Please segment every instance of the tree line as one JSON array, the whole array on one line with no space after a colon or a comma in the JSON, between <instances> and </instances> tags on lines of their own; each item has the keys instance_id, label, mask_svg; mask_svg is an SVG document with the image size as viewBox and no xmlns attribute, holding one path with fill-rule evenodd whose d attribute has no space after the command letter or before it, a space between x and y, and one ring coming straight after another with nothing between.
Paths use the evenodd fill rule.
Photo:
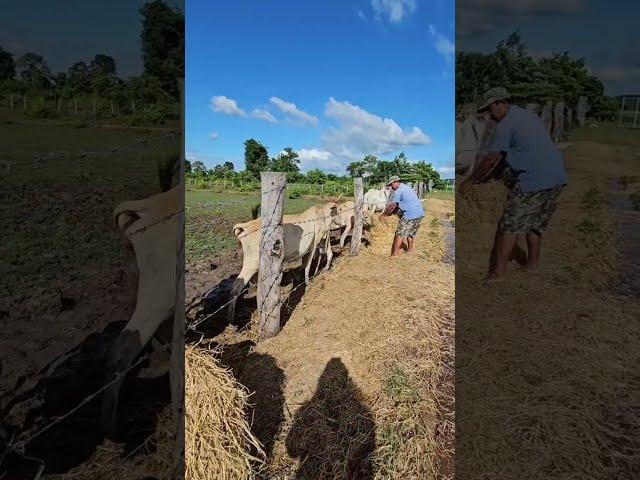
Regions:
<instances>
[{"instance_id":1,"label":"tree line","mask_svg":"<svg viewBox=\"0 0 640 480\"><path fill-rule=\"evenodd\" d=\"M329 182L352 183L352 178L362 176L369 185L385 183L390 176L397 175L404 181L413 183L420 181L427 183L431 179L436 188L442 188L445 184L431 164L424 161L410 162L404 153L400 153L391 161L380 160L376 156L368 155L361 161L351 163L347 166L345 175L326 173L319 169L313 169L305 173L301 173L299 154L293 149L288 146L275 157L270 157L267 148L257 140L250 138L244 142L244 157L245 171L235 171L233 162L226 162L208 170L202 161L186 162L186 173L192 176L218 179L242 181L247 183L259 181L261 171L272 171L286 173L288 183L299 183L322 184Z\"/></svg>"},{"instance_id":2,"label":"tree line","mask_svg":"<svg viewBox=\"0 0 640 480\"><path fill-rule=\"evenodd\" d=\"M616 100L604 94L604 85L598 78L590 73L583 58L572 58L568 52L556 53L546 57L534 58L528 54L527 46L518 32L514 32L505 40L500 41L492 53L456 52L456 83L455 90L457 106L473 103L479 103L484 92L490 88L503 85L511 94L515 103L525 104L563 101L568 105L576 105L580 96L586 96L590 106L590 115L601 120L614 120L618 108Z\"/></svg>"},{"instance_id":3,"label":"tree line","mask_svg":"<svg viewBox=\"0 0 640 480\"><path fill-rule=\"evenodd\" d=\"M42 100L68 101L79 98L95 98L106 100L120 112L146 114L153 123L159 123L168 117L176 115L176 104L180 102L177 79L184 76L184 13L160 0L146 2L139 10L142 18L141 40L141 54L144 66L142 75L124 80L117 75L117 66L114 58L105 54L97 54L89 61L76 61L65 71L54 73L43 56L32 51L16 57L0 45L0 93L7 95L24 95L33 100L30 113L40 117L52 117L60 113L57 109L46 106Z\"/></svg>"}]
</instances>

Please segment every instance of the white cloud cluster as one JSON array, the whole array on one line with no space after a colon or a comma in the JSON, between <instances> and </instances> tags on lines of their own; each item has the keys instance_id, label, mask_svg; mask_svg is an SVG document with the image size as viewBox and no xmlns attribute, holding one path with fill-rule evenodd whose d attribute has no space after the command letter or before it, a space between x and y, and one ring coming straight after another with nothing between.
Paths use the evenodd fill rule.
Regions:
<instances>
[{"instance_id":1,"label":"white cloud cluster","mask_svg":"<svg viewBox=\"0 0 640 480\"><path fill-rule=\"evenodd\" d=\"M277 119L269 112L268 111L263 109L255 108L251 113L251 117L255 118L269 122L274 124L278 123Z\"/></svg>"},{"instance_id":2,"label":"white cloud cluster","mask_svg":"<svg viewBox=\"0 0 640 480\"><path fill-rule=\"evenodd\" d=\"M318 124L318 118L303 111L297 108L297 107L294 103L288 102L277 97L271 97L270 102L274 105L283 113L288 117L293 120L299 121L300 123L315 126Z\"/></svg>"},{"instance_id":3,"label":"white cloud cluster","mask_svg":"<svg viewBox=\"0 0 640 480\"><path fill-rule=\"evenodd\" d=\"M344 174L345 170L345 166L344 162L337 158L329 151L317 149L301 149L297 151L301 164L301 170L304 172L318 168L326 172L340 174Z\"/></svg>"},{"instance_id":4,"label":"white cloud cluster","mask_svg":"<svg viewBox=\"0 0 640 480\"><path fill-rule=\"evenodd\" d=\"M325 106L325 115L336 122L338 127L330 127L323 136L323 141L326 150L337 156L355 159L367 154L383 155L406 147L430 144L432 140L417 127L406 130L402 129L395 121L389 118L382 118L348 102L340 102L331 97Z\"/></svg>"},{"instance_id":5,"label":"white cloud cluster","mask_svg":"<svg viewBox=\"0 0 640 480\"><path fill-rule=\"evenodd\" d=\"M219 138L219 133L217 132L212 132L209 137L211 140L215 140Z\"/></svg>"},{"instance_id":6,"label":"white cloud cluster","mask_svg":"<svg viewBox=\"0 0 640 480\"><path fill-rule=\"evenodd\" d=\"M214 112L222 113L227 115L243 117L247 117L246 113L243 109L239 108L235 100L229 98L225 96L213 96L210 101L210 106Z\"/></svg>"},{"instance_id":7,"label":"white cloud cluster","mask_svg":"<svg viewBox=\"0 0 640 480\"><path fill-rule=\"evenodd\" d=\"M439 54L445 58L445 61L449 62L449 63L453 61L455 54L455 45L447 38L443 35L439 33L433 25L429 25L429 29L430 33L434 40L434 46L436 50Z\"/></svg>"},{"instance_id":8,"label":"white cloud cluster","mask_svg":"<svg viewBox=\"0 0 640 480\"><path fill-rule=\"evenodd\" d=\"M414 12L416 8L416 0L372 0L371 3L372 7L378 18L385 17L392 23L400 23L410 14Z\"/></svg>"}]
</instances>

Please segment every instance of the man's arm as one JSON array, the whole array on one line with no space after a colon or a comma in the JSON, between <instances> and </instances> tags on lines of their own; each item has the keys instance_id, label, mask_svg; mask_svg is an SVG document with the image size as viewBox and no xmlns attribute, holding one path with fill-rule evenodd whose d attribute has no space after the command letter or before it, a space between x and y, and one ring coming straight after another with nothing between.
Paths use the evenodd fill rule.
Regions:
<instances>
[{"instance_id":1,"label":"man's arm","mask_svg":"<svg viewBox=\"0 0 640 480\"><path fill-rule=\"evenodd\" d=\"M397 203L393 202L389 203L388 203L385 208L381 215L382 216L388 216L392 214L395 210L397 206Z\"/></svg>"}]
</instances>

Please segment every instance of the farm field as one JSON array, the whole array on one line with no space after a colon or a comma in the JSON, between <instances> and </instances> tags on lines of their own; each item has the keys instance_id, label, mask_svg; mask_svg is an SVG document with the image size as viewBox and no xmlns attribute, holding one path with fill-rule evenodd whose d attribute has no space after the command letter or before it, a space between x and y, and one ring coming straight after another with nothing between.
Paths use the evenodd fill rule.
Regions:
<instances>
[{"instance_id":1,"label":"farm field","mask_svg":"<svg viewBox=\"0 0 640 480\"><path fill-rule=\"evenodd\" d=\"M3 226L0 302L0 318L4 333L0 346L3 352L0 380L3 407L9 400L19 377L28 382L38 380L37 372L52 361L83 342L91 334L101 332L107 325L128 321L135 305L136 289L136 269L134 256L124 249L121 235L113 219L113 210L120 202L145 198L161 191L157 165L179 152L180 137L177 129L146 129L122 127L101 127L90 123L72 126L64 122L33 120L2 116L0 122L0 134L3 138L2 171L0 222ZM87 376L100 375L102 366L97 362L87 367ZM67 435L65 441L82 443L82 436ZM74 387L80 395L85 385L79 381ZM55 408L68 408L69 404L51 406Z\"/></svg>"},{"instance_id":2,"label":"farm field","mask_svg":"<svg viewBox=\"0 0 640 480\"><path fill-rule=\"evenodd\" d=\"M255 300L250 298L239 303L239 316L243 318L241 330L226 326L225 310L198 326L204 334L198 348L219 347L221 361L250 392L248 418L253 419L252 432L262 444L267 459L260 478L308 478L309 472L321 472L328 478L339 476L342 468L351 468L358 478L451 478L453 474L453 341L454 263L443 261L447 248L452 248L453 230L447 226L454 210L454 195L444 193L429 195L425 202L426 216L416 241L416 253L395 259L387 257L397 220L378 221L370 233L370 242L357 257L339 256L330 270L313 278L311 284L291 293L283 308L284 328L275 338L257 343ZM193 262L187 257L187 297L194 304L205 303L205 310L194 315L207 314L206 300L217 287L238 272L242 264L233 244L224 252L223 235L214 230L219 254L213 258L197 257ZM187 206L221 199L217 213L228 224L248 219L257 196L198 192L187 192ZM288 211L302 210L322 198L285 199ZM283 290L300 281L299 274L286 273Z\"/></svg>"},{"instance_id":3,"label":"farm field","mask_svg":"<svg viewBox=\"0 0 640 480\"><path fill-rule=\"evenodd\" d=\"M615 472L638 472L638 462L631 452L639 445L629 437L628 425L638 424L638 415L627 389L640 384L637 372L640 307L638 292L625 283L638 276L637 253L640 228L640 212L631 208L630 199L639 188L638 178L628 174L639 169L640 149L635 132L602 126L573 130L564 153L569 179L543 240L541 265L538 272L522 272L513 262L505 282L489 286L481 285L506 191L500 184L477 186L470 198L457 200L457 250L456 295L465 300L458 304L456 337L461 344L456 361L457 389L457 418L467 426L456 439L462 454L456 465L458 475L469 476L501 468L500 478L611 478ZM621 452L616 439L628 439L632 448Z\"/></svg>"}]
</instances>

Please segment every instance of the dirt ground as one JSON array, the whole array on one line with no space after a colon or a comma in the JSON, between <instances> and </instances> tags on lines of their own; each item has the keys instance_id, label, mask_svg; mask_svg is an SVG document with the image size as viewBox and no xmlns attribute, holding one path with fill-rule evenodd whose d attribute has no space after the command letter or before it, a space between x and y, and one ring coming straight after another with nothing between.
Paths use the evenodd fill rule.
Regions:
<instances>
[{"instance_id":1,"label":"dirt ground","mask_svg":"<svg viewBox=\"0 0 640 480\"><path fill-rule=\"evenodd\" d=\"M505 282L484 287L481 282L487 271L489 254L506 193L504 187L492 183L474 188L473 200L456 202L457 251L456 282L457 307L456 324L457 355L456 360L456 419L466 427L457 435L457 473L462 476L509 479L532 478L637 478L640 470L637 454L638 399L636 394L640 379L637 373L640 307L639 298L619 293L619 275L630 263L628 249L632 234L618 235L621 220L635 218L635 233L639 224L638 212L620 211L610 199L616 195L629 196L633 191L633 184L621 191L620 179L637 170L640 149L630 146L597 143L577 140L564 152L570 181L559 197L557 209L543 238L541 265L538 272L523 272L513 261Z\"/></svg>"},{"instance_id":2,"label":"dirt ground","mask_svg":"<svg viewBox=\"0 0 640 480\"><path fill-rule=\"evenodd\" d=\"M436 470L443 479L452 471L453 412L438 408L438 390L452 389L452 378L445 375L447 350L453 341L454 266L443 262L445 235L442 225L453 213L453 197L451 201L436 199L425 201L426 216L416 240L416 253L395 258L388 257L396 219L379 222L371 232L371 244L356 257L342 256L328 272L318 275L289 314L283 330L275 338L256 344L255 319L241 333L227 330L213 340L223 346L222 361L231 366L237 379L253 392L253 430L264 446L269 458L269 466L264 478L352 478L433 478ZM233 262L208 274L210 279L226 277L237 263ZM200 280L188 290L203 291L205 282ZM414 455L425 457L416 462ZM448 388L437 382L448 382Z\"/></svg>"}]
</instances>

